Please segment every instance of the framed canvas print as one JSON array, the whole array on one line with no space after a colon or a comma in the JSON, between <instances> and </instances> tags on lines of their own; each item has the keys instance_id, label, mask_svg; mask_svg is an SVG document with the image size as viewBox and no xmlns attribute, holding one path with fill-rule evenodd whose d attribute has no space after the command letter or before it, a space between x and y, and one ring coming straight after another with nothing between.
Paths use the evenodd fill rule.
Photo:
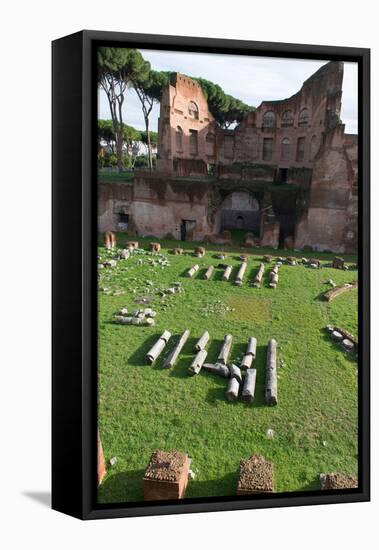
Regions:
<instances>
[{"instance_id":1,"label":"framed canvas print","mask_svg":"<svg viewBox=\"0 0 379 550\"><path fill-rule=\"evenodd\" d=\"M53 42L53 508L83 519L363 501L369 497L369 49L84 31Z\"/></svg>"}]
</instances>

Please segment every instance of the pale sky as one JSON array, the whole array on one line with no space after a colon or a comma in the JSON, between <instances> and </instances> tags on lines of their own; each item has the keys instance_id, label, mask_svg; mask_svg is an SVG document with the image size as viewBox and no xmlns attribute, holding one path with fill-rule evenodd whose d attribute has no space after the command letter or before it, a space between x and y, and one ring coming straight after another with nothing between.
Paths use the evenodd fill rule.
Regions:
<instances>
[{"instance_id":1,"label":"pale sky","mask_svg":"<svg viewBox=\"0 0 379 550\"><path fill-rule=\"evenodd\" d=\"M226 93L232 95L250 105L257 107L263 100L276 100L288 98L300 89L303 82L328 61L243 56L179 52L155 50L140 50L144 58L150 62L153 69L185 73L189 76L202 77L220 85ZM346 126L345 133L358 133L358 68L356 63L350 63L344 62L344 73L341 117ZM123 114L125 123L140 130L144 130L144 121L139 100L133 90L128 90L125 100ZM99 118L111 119L106 94L101 90L99 94ZM159 113L159 104L155 104L151 116L151 129L157 132L157 124Z\"/></svg>"}]
</instances>

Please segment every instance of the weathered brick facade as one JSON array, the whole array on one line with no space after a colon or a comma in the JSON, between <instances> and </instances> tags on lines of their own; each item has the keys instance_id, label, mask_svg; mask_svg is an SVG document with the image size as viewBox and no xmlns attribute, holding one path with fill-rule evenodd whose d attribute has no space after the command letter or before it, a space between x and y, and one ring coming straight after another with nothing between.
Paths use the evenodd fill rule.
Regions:
<instances>
[{"instance_id":1,"label":"weathered brick facade","mask_svg":"<svg viewBox=\"0 0 379 550\"><path fill-rule=\"evenodd\" d=\"M198 240L217 235L224 229L244 229L255 234L257 244L276 247L301 248L310 247L316 250L332 250L338 252L355 252L357 248L357 136L344 133L344 125L340 120L343 72L343 63L331 62L322 67L304 83L300 91L288 99L276 101L263 101L255 111L249 113L234 130L221 129L209 111L206 99L199 84L185 76L176 73L162 95L160 110L157 171L150 173L139 171L130 185L99 185L99 230L122 229L122 219L128 218L128 229L140 235L170 236Z\"/></svg>"}]
</instances>

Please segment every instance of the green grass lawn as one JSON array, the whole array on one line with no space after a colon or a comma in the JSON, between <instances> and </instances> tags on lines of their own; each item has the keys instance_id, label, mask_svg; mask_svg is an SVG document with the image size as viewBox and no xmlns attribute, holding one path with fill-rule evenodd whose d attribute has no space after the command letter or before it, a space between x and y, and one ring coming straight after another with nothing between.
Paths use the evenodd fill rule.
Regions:
<instances>
[{"instance_id":1,"label":"green grass lawn","mask_svg":"<svg viewBox=\"0 0 379 550\"><path fill-rule=\"evenodd\" d=\"M205 258L197 259L191 253L194 243L182 243L189 251L181 256L174 256L165 247L163 251L171 264L165 268L149 265L150 255L137 255L119 262L117 267L99 270L99 288L108 288L111 293L99 292L99 427L106 460L117 456L117 466L110 468L98 492L99 503L142 501L142 477L153 449L186 451L190 455L196 477L188 485L186 497L226 496L235 494L240 459L258 452L275 464L275 488L277 492L319 489L318 477L321 472L337 471L357 476L357 363L355 355L346 354L323 330L326 324L336 324L357 335L357 289L342 295L329 304L320 300L320 294L330 288L325 282L331 278L338 284L355 280L357 272L324 268L317 270L300 266L292 267L284 265L280 268L278 289L269 289L266 275L260 290L248 284L256 274L262 255L260 250L250 257L243 287L237 287L233 283L240 262L233 247L228 247L228 259L220 262L235 265L229 283L221 280L223 270L217 268L209 282L203 279L206 266L221 263L212 255L216 245L208 245ZM233 345L230 358L238 363L243 354L249 337L254 335L258 341L257 356L254 366L258 370L254 404L228 403L224 396L227 381L204 371L192 378L186 371L193 357L193 345L205 329L211 333L207 362L216 358L226 332L233 334ZM150 296L150 306L157 311L155 327L128 326L113 324L113 316L122 306L132 311L140 306L133 301L138 296ZM269 408L264 401L266 344L271 337L278 341L278 406ZM163 358L172 348L177 338L188 327L192 333L173 370L162 369ZM162 355L153 366L146 365L144 359L146 353L165 328L174 334ZM162 298L154 289L170 287L176 280L181 282L184 292ZM194 262L201 266L197 274L192 280L183 275ZM310 255L325 259L332 255L300 252L296 255ZM99 255L104 259L111 254L99 245ZM269 428L275 431L273 439L267 439L266 432ZM138 239L143 248L152 239ZM111 295L116 290L125 290L123 295ZM171 247L175 242L161 241L163 245ZM120 242L127 237L118 235Z\"/></svg>"}]
</instances>

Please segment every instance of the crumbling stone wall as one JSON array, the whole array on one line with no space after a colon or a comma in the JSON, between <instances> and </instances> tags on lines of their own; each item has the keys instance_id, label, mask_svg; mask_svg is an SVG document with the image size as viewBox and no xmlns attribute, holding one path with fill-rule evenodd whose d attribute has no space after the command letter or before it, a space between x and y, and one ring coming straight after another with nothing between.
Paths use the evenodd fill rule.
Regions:
<instances>
[{"instance_id":1,"label":"crumbling stone wall","mask_svg":"<svg viewBox=\"0 0 379 550\"><path fill-rule=\"evenodd\" d=\"M128 231L141 235L165 236L169 234L178 239L182 236L182 225L187 227L187 238L199 240L228 228L239 228L255 232L262 246L305 248L343 252L356 252L358 244L357 222L358 214L358 149L357 136L344 133L344 126L340 119L343 71L343 63L331 62L322 67L306 81L298 92L289 98L277 101L263 101L255 111L249 112L235 129L223 130L215 122L199 83L177 72L163 92L160 107L157 172L136 172L133 184L105 184L99 186L99 230L120 230L120 221L128 216ZM233 206L239 193L246 198L246 205Z\"/></svg>"}]
</instances>

